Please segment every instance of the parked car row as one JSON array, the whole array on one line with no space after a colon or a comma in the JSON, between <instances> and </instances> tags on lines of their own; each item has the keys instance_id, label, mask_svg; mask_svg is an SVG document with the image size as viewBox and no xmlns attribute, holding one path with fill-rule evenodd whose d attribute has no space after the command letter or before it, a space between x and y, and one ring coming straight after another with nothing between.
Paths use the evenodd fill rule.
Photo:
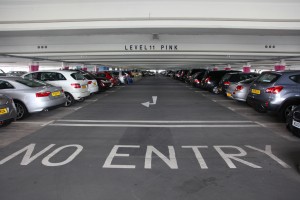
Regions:
<instances>
[{"instance_id":1,"label":"parked car row","mask_svg":"<svg viewBox=\"0 0 300 200\"><path fill-rule=\"evenodd\" d=\"M114 86L121 84L119 77L114 75L116 72L111 73L109 72L90 72L78 70L60 70L54 71L37 71L24 74L20 77L14 76L10 77L6 76L0 76L0 126L6 125L15 120L19 120L24 118L29 114L43 111L62 106L70 106L76 102L84 101L88 96L108 89ZM123 72L118 72L119 74L123 74Z\"/></svg>"},{"instance_id":2,"label":"parked car row","mask_svg":"<svg viewBox=\"0 0 300 200\"><path fill-rule=\"evenodd\" d=\"M300 70L280 71L265 71L260 74L254 73L246 73L238 71L228 70L212 71L204 69L193 69L189 70L167 71L162 74L184 82L185 82L203 90L207 90L215 94L222 94L227 97L235 100L245 102L259 112L271 112L277 114L279 118L287 123L287 127L300 137L300 111Z\"/></svg>"}]
</instances>

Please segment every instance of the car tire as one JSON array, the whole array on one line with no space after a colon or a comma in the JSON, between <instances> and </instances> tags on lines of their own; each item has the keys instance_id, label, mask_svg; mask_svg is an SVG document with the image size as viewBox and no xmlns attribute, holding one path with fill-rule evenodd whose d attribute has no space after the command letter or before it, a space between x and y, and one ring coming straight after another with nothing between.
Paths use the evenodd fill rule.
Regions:
<instances>
[{"instance_id":1,"label":"car tire","mask_svg":"<svg viewBox=\"0 0 300 200\"><path fill-rule=\"evenodd\" d=\"M86 98L81 98L76 101L80 102L84 102Z\"/></svg>"},{"instance_id":2,"label":"car tire","mask_svg":"<svg viewBox=\"0 0 300 200\"><path fill-rule=\"evenodd\" d=\"M21 102L16 100L14 100L15 105L17 110L17 115L16 119L18 120L22 120L23 119L29 114L27 109L25 105Z\"/></svg>"},{"instance_id":3,"label":"car tire","mask_svg":"<svg viewBox=\"0 0 300 200\"><path fill-rule=\"evenodd\" d=\"M219 91L217 86L216 86L214 87L213 87L211 91L215 94L219 94Z\"/></svg>"},{"instance_id":4,"label":"car tire","mask_svg":"<svg viewBox=\"0 0 300 200\"><path fill-rule=\"evenodd\" d=\"M299 105L299 102L288 102L290 103L286 103L281 109L279 113L279 117L282 121L286 122L289 115L291 114L292 110L293 107Z\"/></svg>"},{"instance_id":5,"label":"car tire","mask_svg":"<svg viewBox=\"0 0 300 200\"><path fill-rule=\"evenodd\" d=\"M74 98L73 97L70 93L66 92L65 93L66 98L65 107L68 107L74 104Z\"/></svg>"}]
</instances>

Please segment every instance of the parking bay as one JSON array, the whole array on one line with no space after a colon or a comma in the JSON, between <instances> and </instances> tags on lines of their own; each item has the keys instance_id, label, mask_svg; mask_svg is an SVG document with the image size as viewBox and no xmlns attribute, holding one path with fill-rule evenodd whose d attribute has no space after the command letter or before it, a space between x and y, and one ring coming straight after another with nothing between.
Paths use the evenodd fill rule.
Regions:
<instances>
[{"instance_id":1,"label":"parking bay","mask_svg":"<svg viewBox=\"0 0 300 200\"><path fill-rule=\"evenodd\" d=\"M57 120L32 134L12 144L1 149L0 155L1 191L1 199L189 199L298 199L300 178L295 169L295 163L300 160L299 155L299 141L289 141L275 134L256 123L245 118L202 95L186 88L184 84L164 77L147 77L141 81L123 88L78 110L70 115ZM157 96L157 104L146 107L140 104L152 100L152 96Z\"/></svg>"}]
</instances>

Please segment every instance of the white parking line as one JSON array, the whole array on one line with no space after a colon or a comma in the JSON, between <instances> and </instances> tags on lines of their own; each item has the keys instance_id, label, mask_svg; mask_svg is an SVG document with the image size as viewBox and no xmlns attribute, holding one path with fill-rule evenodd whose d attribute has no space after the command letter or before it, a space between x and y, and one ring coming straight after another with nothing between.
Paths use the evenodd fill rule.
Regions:
<instances>
[{"instance_id":1,"label":"white parking line","mask_svg":"<svg viewBox=\"0 0 300 200\"><path fill-rule=\"evenodd\" d=\"M261 126L256 124L248 125L173 125L145 124L144 125L140 124L49 124L49 126L60 126L79 127L140 127L159 128L242 128L240 127L245 128L262 127Z\"/></svg>"},{"instance_id":2,"label":"white parking line","mask_svg":"<svg viewBox=\"0 0 300 200\"><path fill-rule=\"evenodd\" d=\"M95 102L99 100L97 99L91 100L89 99L84 101L87 102Z\"/></svg>"},{"instance_id":3,"label":"white parking line","mask_svg":"<svg viewBox=\"0 0 300 200\"><path fill-rule=\"evenodd\" d=\"M75 107L74 110L76 110L76 111L82 108L83 107Z\"/></svg>"},{"instance_id":4,"label":"white parking line","mask_svg":"<svg viewBox=\"0 0 300 200\"><path fill-rule=\"evenodd\" d=\"M232 99L224 100L220 100L212 99L212 101L217 102L221 102L234 101Z\"/></svg>"},{"instance_id":5,"label":"white parking line","mask_svg":"<svg viewBox=\"0 0 300 200\"><path fill-rule=\"evenodd\" d=\"M42 126L46 126L54 122L56 120L52 120L48 122L41 125Z\"/></svg>"},{"instance_id":6,"label":"white parking line","mask_svg":"<svg viewBox=\"0 0 300 200\"><path fill-rule=\"evenodd\" d=\"M223 123L227 124L234 123L255 123L257 122L249 121L235 121L231 120L225 121L220 120L212 121L173 121L151 120L153 121L149 120L145 121L146 120L55 120L58 122L73 122L92 123L149 123L168 124L174 124L183 123L192 124L199 123L197 124L214 123Z\"/></svg>"}]
</instances>

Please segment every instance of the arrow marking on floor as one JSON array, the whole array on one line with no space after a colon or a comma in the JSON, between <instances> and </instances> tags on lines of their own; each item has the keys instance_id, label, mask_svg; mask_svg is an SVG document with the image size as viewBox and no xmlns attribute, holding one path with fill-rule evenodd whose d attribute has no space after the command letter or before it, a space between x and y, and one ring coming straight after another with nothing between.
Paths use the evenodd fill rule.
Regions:
<instances>
[{"instance_id":1,"label":"arrow marking on floor","mask_svg":"<svg viewBox=\"0 0 300 200\"><path fill-rule=\"evenodd\" d=\"M143 103L141 103L142 105L148 108L151 106L149 105L155 105L157 101L157 96L152 96L153 103L150 103L150 101Z\"/></svg>"}]
</instances>

